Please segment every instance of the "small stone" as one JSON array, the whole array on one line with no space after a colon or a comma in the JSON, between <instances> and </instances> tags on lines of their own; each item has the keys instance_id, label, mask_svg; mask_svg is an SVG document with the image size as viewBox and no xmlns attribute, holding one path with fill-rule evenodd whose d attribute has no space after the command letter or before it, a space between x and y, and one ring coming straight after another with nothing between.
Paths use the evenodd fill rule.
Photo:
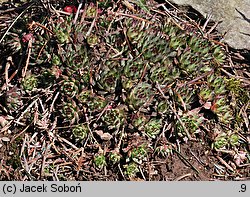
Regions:
<instances>
[{"instance_id":1,"label":"small stone","mask_svg":"<svg viewBox=\"0 0 250 197\"><path fill-rule=\"evenodd\" d=\"M250 13L250 0L211 0L207 1L189 0L170 0L174 3L180 6L190 6L199 12L205 17L207 18L210 13L212 21L220 22L217 27L217 29L221 34L225 34L224 38L226 43L233 48L238 49L246 49L250 50L250 41L249 37L250 27L249 23Z\"/></svg>"}]
</instances>

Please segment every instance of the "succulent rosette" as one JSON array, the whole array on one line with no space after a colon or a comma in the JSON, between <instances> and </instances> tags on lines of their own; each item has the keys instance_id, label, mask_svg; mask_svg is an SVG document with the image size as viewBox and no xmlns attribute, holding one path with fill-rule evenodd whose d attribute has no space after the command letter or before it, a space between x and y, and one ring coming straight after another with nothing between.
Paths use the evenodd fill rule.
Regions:
<instances>
[{"instance_id":1,"label":"succulent rosette","mask_svg":"<svg viewBox=\"0 0 250 197\"><path fill-rule=\"evenodd\" d=\"M77 83L77 81L73 80L67 80L63 81L61 88L62 93L63 93L68 96L70 97L74 97L77 93L78 95L79 89Z\"/></svg>"},{"instance_id":2,"label":"succulent rosette","mask_svg":"<svg viewBox=\"0 0 250 197\"><path fill-rule=\"evenodd\" d=\"M125 119L126 115L124 110L126 110L120 106L116 108L107 109L104 114L103 114L101 118L104 123L108 129L108 130L115 129L119 129L120 126L124 124Z\"/></svg>"},{"instance_id":3,"label":"succulent rosette","mask_svg":"<svg viewBox=\"0 0 250 197\"><path fill-rule=\"evenodd\" d=\"M133 87L128 97L127 101L130 107L133 109L145 108L149 106L150 105L152 100L154 96L154 90L151 85L145 82L142 82Z\"/></svg>"},{"instance_id":4,"label":"succulent rosette","mask_svg":"<svg viewBox=\"0 0 250 197\"><path fill-rule=\"evenodd\" d=\"M72 130L72 132L75 138L82 140L86 138L88 134L89 130L87 125L85 124L79 124L75 126Z\"/></svg>"},{"instance_id":5,"label":"succulent rosette","mask_svg":"<svg viewBox=\"0 0 250 197\"><path fill-rule=\"evenodd\" d=\"M61 111L61 115L63 116L64 120L64 122L70 122L72 124L76 122L78 122L79 118L79 110L75 103L73 102L65 102L62 107L63 108L59 111Z\"/></svg>"},{"instance_id":6,"label":"succulent rosette","mask_svg":"<svg viewBox=\"0 0 250 197\"><path fill-rule=\"evenodd\" d=\"M101 73L96 76L97 86L103 91L111 93L114 93L116 88L117 81L120 75L118 71L114 69L111 70L107 68L105 70L101 71Z\"/></svg>"},{"instance_id":7,"label":"succulent rosette","mask_svg":"<svg viewBox=\"0 0 250 197\"><path fill-rule=\"evenodd\" d=\"M21 84L23 89L29 92L33 91L36 87L37 89L38 84L38 80L36 76L32 74L28 74L24 79L23 77Z\"/></svg>"}]
</instances>

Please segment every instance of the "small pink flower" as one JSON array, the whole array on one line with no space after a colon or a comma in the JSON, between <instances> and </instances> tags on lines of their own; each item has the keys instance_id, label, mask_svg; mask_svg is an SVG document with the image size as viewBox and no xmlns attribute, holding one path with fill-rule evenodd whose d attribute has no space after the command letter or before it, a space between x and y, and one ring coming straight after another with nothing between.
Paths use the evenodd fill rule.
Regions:
<instances>
[{"instance_id":1,"label":"small pink flower","mask_svg":"<svg viewBox=\"0 0 250 197\"><path fill-rule=\"evenodd\" d=\"M64 7L64 9L63 10L68 13L76 13L77 11L77 10L76 6L72 5L71 5Z\"/></svg>"},{"instance_id":2,"label":"small pink flower","mask_svg":"<svg viewBox=\"0 0 250 197\"><path fill-rule=\"evenodd\" d=\"M28 33L28 34L23 35L22 40L22 42L26 43L27 42L34 39L34 37L32 33Z\"/></svg>"}]
</instances>

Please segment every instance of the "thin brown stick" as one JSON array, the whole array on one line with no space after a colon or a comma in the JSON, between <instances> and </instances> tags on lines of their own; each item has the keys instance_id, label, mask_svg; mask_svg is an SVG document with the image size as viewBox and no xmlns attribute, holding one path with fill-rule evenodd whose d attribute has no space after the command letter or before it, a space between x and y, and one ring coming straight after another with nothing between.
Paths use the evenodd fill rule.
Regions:
<instances>
[{"instance_id":1,"label":"thin brown stick","mask_svg":"<svg viewBox=\"0 0 250 197\"><path fill-rule=\"evenodd\" d=\"M149 21L146 19L141 18L133 15L123 13L117 12L116 13L112 12L110 13L112 14L122 16L128 17L138 20L143 21L149 24L153 24L153 22Z\"/></svg>"},{"instance_id":2,"label":"thin brown stick","mask_svg":"<svg viewBox=\"0 0 250 197\"><path fill-rule=\"evenodd\" d=\"M8 87L9 78L8 77L8 71L10 67L12 61L10 60L12 60L11 56L7 58L7 61L5 69L5 82L6 80L5 84L6 82L6 87Z\"/></svg>"},{"instance_id":3,"label":"thin brown stick","mask_svg":"<svg viewBox=\"0 0 250 197\"><path fill-rule=\"evenodd\" d=\"M126 179L122 170L120 166L120 162L118 165L118 168L124 180L126 180Z\"/></svg>"},{"instance_id":4,"label":"thin brown stick","mask_svg":"<svg viewBox=\"0 0 250 197\"><path fill-rule=\"evenodd\" d=\"M39 52L37 57L36 60L38 60L38 59L41 55L42 52L48 41L46 40Z\"/></svg>"},{"instance_id":5,"label":"thin brown stick","mask_svg":"<svg viewBox=\"0 0 250 197\"><path fill-rule=\"evenodd\" d=\"M221 158L222 157L216 156L217 159L227 168L231 171L234 172L234 169Z\"/></svg>"},{"instance_id":6,"label":"thin brown stick","mask_svg":"<svg viewBox=\"0 0 250 197\"><path fill-rule=\"evenodd\" d=\"M216 28L219 23L220 22L215 22L215 23L209 30L209 32L208 30L206 34L208 35Z\"/></svg>"},{"instance_id":7,"label":"thin brown stick","mask_svg":"<svg viewBox=\"0 0 250 197\"><path fill-rule=\"evenodd\" d=\"M85 117L87 124L87 126L88 128L92 138L93 138L96 143L98 143L94 136L92 131L90 127L90 124L86 109L86 108L83 109Z\"/></svg>"},{"instance_id":8,"label":"thin brown stick","mask_svg":"<svg viewBox=\"0 0 250 197\"><path fill-rule=\"evenodd\" d=\"M31 38L28 42L28 54L25 67L23 71L22 76L24 78L26 74L29 63L30 58L31 54L32 43L32 39Z\"/></svg>"},{"instance_id":9,"label":"thin brown stick","mask_svg":"<svg viewBox=\"0 0 250 197\"><path fill-rule=\"evenodd\" d=\"M64 138L60 136L57 134L56 136L59 140L60 141L64 142L71 146L73 148L77 150L80 149L73 144Z\"/></svg>"},{"instance_id":10,"label":"thin brown stick","mask_svg":"<svg viewBox=\"0 0 250 197\"><path fill-rule=\"evenodd\" d=\"M47 158L49 147L50 149L50 145L48 144L43 155L42 154L43 159L42 157L42 163L40 172L40 176L43 177L45 175L44 171L46 158Z\"/></svg>"},{"instance_id":11,"label":"thin brown stick","mask_svg":"<svg viewBox=\"0 0 250 197\"><path fill-rule=\"evenodd\" d=\"M180 159L184 160L186 163L187 164L195 171L199 174L200 173L199 170L192 165L180 152L174 149L172 150L176 151L174 152L178 154L176 155L178 155Z\"/></svg>"},{"instance_id":12,"label":"thin brown stick","mask_svg":"<svg viewBox=\"0 0 250 197\"><path fill-rule=\"evenodd\" d=\"M10 144L14 142L14 140L20 136L29 128L32 123L30 123L30 124L25 127L27 128L25 128L18 134L11 139Z\"/></svg>"},{"instance_id":13,"label":"thin brown stick","mask_svg":"<svg viewBox=\"0 0 250 197\"><path fill-rule=\"evenodd\" d=\"M168 106L170 107L172 111L175 115L178 120L183 128L189 140L196 141L197 141L196 139L192 138L189 132L182 121L177 113L171 105ZM167 99L160 87L160 86L157 82L156 86L158 87L155 87L159 90L163 97L164 98L167 100Z\"/></svg>"},{"instance_id":14,"label":"thin brown stick","mask_svg":"<svg viewBox=\"0 0 250 197\"><path fill-rule=\"evenodd\" d=\"M139 169L142 176L145 181L146 181L145 175L144 174L140 166L138 166Z\"/></svg>"},{"instance_id":15,"label":"thin brown stick","mask_svg":"<svg viewBox=\"0 0 250 197\"><path fill-rule=\"evenodd\" d=\"M173 14L171 14L167 8L166 9L165 5L161 4L161 6L165 11L166 14L162 13L164 12L160 12L157 10L153 10L154 12L162 14L167 15L170 19L176 26L182 30L183 30L185 29L174 20L174 17L177 18L176 16L173 16ZM178 19L180 19L179 17Z\"/></svg>"},{"instance_id":16,"label":"thin brown stick","mask_svg":"<svg viewBox=\"0 0 250 197\"><path fill-rule=\"evenodd\" d=\"M22 113L16 121L17 122L21 121L20 120L27 111L37 102L38 98L34 100Z\"/></svg>"},{"instance_id":17,"label":"thin brown stick","mask_svg":"<svg viewBox=\"0 0 250 197\"><path fill-rule=\"evenodd\" d=\"M94 27L95 26L98 15L98 6L96 9L96 12L94 20L93 20L89 29L87 33L86 32L86 37L87 37L91 34L92 30Z\"/></svg>"},{"instance_id":18,"label":"thin brown stick","mask_svg":"<svg viewBox=\"0 0 250 197\"><path fill-rule=\"evenodd\" d=\"M53 32L49 29L43 25L37 22L34 22L34 25L36 25L44 29L49 32L53 35L54 35L54 32Z\"/></svg>"},{"instance_id":19,"label":"thin brown stick","mask_svg":"<svg viewBox=\"0 0 250 197\"><path fill-rule=\"evenodd\" d=\"M59 93L58 91L54 98L50 107L50 114L52 112L54 108L54 104L59 95L60 91Z\"/></svg>"}]
</instances>

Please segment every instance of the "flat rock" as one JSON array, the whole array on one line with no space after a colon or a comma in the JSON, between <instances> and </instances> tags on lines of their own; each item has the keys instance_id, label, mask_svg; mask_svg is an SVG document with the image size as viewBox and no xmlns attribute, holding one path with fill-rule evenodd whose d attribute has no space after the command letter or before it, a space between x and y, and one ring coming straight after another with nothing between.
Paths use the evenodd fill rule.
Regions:
<instances>
[{"instance_id":1,"label":"flat rock","mask_svg":"<svg viewBox=\"0 0 250 197\"><path fill-rule=\"evenodd\" d=\"M217 27L217 29L221 34L225 34L225 38L224 42L225 42L231 47L237 49L245 49L250 50L250 0L206 0L208 1L200 0L169 0L177 5L186 6L190 6L196 10L200 13L206 18L210 14L212 15L211 20L221 22Z\"/></svg>"}]
</instances>

